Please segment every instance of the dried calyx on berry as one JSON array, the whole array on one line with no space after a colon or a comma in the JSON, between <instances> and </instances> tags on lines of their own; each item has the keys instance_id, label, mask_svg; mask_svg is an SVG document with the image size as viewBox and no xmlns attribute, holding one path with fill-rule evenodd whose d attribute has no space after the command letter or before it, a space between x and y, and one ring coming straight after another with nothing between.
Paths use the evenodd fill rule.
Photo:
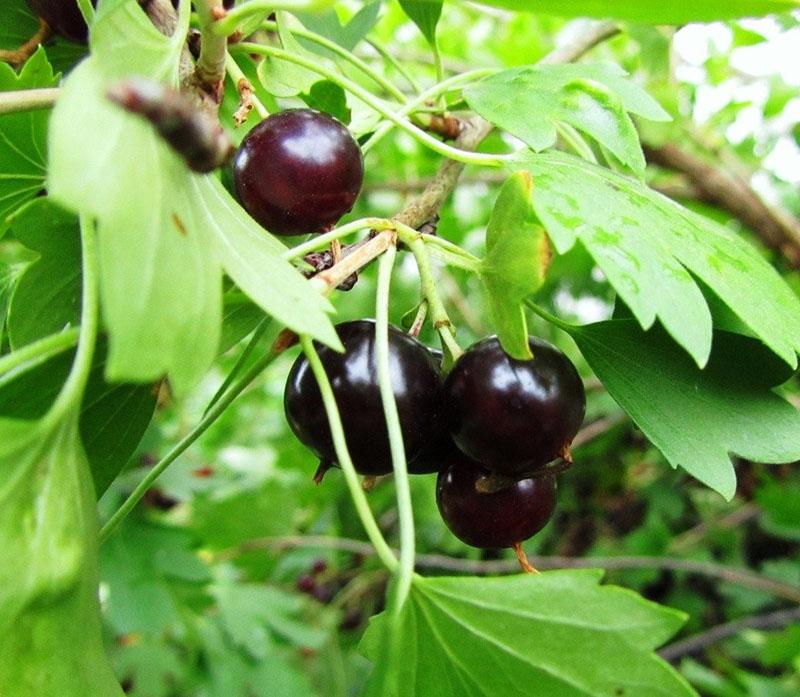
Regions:
<instances>
[{"instance_id":1,"label":"dried calyx on berry","mask_svg":"<svg viewBox=\"0 0 800 697\"><path fill-rule=\"evenodd\" d=\"M479 482L491 474L485 467L457 451L449 457L444 468L438 476L436 496L438 508L449 529L462 541L472 546L485 548L512 547L539 532L547 523L554 512L556 501L556 480L551 476L522 479L510 482L506 487L487 493L480 490Z\"/></svg>"}]
</instances>

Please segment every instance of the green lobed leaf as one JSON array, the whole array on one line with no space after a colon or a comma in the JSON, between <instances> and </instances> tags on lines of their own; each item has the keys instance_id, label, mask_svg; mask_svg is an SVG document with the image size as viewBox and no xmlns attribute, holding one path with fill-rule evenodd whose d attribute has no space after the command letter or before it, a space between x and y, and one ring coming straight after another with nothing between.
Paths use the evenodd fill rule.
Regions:
<instances>
[{"instance_id":1,"label":"green lobed leaf","mask_svg":"<svg viewBox=\"0 0 800 697\"><path fill-rule=\"evenodd\" d=\"M311 30L322 35L349 50L353 50L369 33L378 21L382 2L379 0L366 3L343 25L335 9L327 9L321 12L299 12L295 13L304 25ZM336 54L313 42L301 40L300 41L306 48L335 59Z\"/></svg>"},{"instance_id":2,"label":"green lobed leaf","mask_svg":"<svg viewBox=\"0 0 800 697\"><path fill-rule=\"evenodd\" d=\"M274 639L279 638L289 641L295 646L313 649L321 649L329 637L327 632L311 623L302 615L307 600L296 593L290 593L273 586L225 582L213 586L212 592L218 603L220 621L231 641L257 659L265 658Z\"/></svg>"},{"instance_id":3,"label":"green lobed leaf","mask_svg":"<svg viewBox=\"0 0 800 697\"><path fill-rule=\"evenodd\" d=\"M307 68L267 55L258 65L257 72L260 82L269 93L277 97L291 97L310 92L313 87L320 79L319 74ZM324 61L329 68L334 66L328 59L311 53L304 48L295 37L287 23L286 14L278 11L276 18L280 40L283 48L292 53Z\"/></svg>"},{"instance_id":4,"label":"green lobed leaf","mask_svg":"<svg viewBox=\"0 0 800 697\"><path fill-rule=\"evenodd\" d=\"M700 367L705 364L711 349L712 315L695 277L710 289L757 337L794 369L798 363L796 353L800 348L800 301L766 260L736 233L701 215L688 210L637 181L563 153L546 153L525 158L534 177L533 204L557 251L563 254L578 241L584 245L643 328L649 328L657 317L672 337L690 353Z\"/></svg>"},{"instance_id":5,"label":"green lobed leaf","mask_svg":"<svg viewBox=\"0 0 800 697\"><path fill-rule=\"evenodd\" d=\"M741 17L753 17L790 11L798 8L798 0L674 0L665 3L647 2L640 0L574 0L568 3L554 3L547 0L477 0L481 4L512 10L571 17L617 18L625 20L655 24L682 24L690 22L704 22Z\"/></svg>"},{"instance_id":6,"label":"green lobed leaf","mask_svg":"<svg viewBox=\"0 0 800 697\"><path fill-rule=\"evenodd\" d=\"M97 595L97 526L95 502L88 466L79 441L76 414L68 410L64 415L34 422L0 418L0 543L8 562L0 565L0 693L6 697L24 697L53 694L88 697L110 697L123 694L104 655L101 638L100 611Z\"/></svg>"},{"instance_id":7,"label":"green lobed leaf","mask_svg":"<svg viewBox=\"0 0 800 697\"><path fill-rule=\"evenodd\" d=\"M0 49L15 50L32 37L38 28L38 23L36 17L24 0L4 0L4 10L0 15Z\"/></svg>"},{"instance_id":8,"label":"green lobed leaf","mask_svg":"<svg viewBox=\"0 0 800 697\"><path fill-rule=\"evenodd\" d=\"M431 46L436 46L436 28L441 16L443 0L399 0L399 3L408 17L415 23Z\"/></svg>"},{"instance_id":9,"label":"green lobed leaf","mask_svg":"<svg viewBox=\"0 0 800 697\"><path fill-rule=\"evenodd\" d=\"M136 633L161 635L184 625L179 599L194 596L195 603L209 602L203 586L210 581L210 571L192 548L192 537L186 530L147 522L140 519L127 520L125 525L100 548L100 566L102 578L107 587L107 597L105 605L105 618L116 634Z\"/></svg>"},{"instance_id":10,"label":"green lobed leaf","mask_svg":"<svg viewBox=\"0 0 800 697\"><path fill-rule=\"evenodd\" d=\"M81 261L80 240L77 217L55 205L46 197L40 197L26 204L9 218L15 238L28 248L39 253L39 258L26 266L18 281L10 302L8 320L9 343L15 349L79 323L81 283Z\"/></svg>"},{"instance_id":11,"label":"green lobed leaf","mask_svg":"<svg viewBox=\"0 0 800 697\"><path fill-rule=\"evenodd\" d=\"M181 684L181 678L191 670L175 646L166 638L137 635L133 640L118 648L114 663L116 673L133 684L126 692L127 697L170 697L175 694L176 683Z\"/></svg>"},{"instance_id":12,"label":"green lobed leaf","mask_svg":"<svg viewBox=\"0 0 800 697\"><path fill-rule=\"evenodd\" d=\"M543 283L550 259L550 245L545 231L535 214L532 204L532 178L529 172L523 171L511 176L502 187L495 203L486 231L486 254L481 263L480 274L487 291L492 325L505 351L519 361L532 358L528 340L527 322L522 304L525 299L539 289Z\"/></svg>"},{"instance_id":13,"label":"green lobed leaf","mask_svg":"<svg viewBox=\"0 0 800 697\"><path fill-rule=\"evenodd\" d=\"M238 650L227 637L219 621L204 623L200 628L211 681L208 692L211 697L229 697L233 695L256 695L264 692L267 685L270 697L293 697L315 694L306 670L306 672L292 662L285 651L279 651L275 646L257 662Z\"/></svg>"},{"instance_id":14,"label":"green lobed leaf","mask_svg":"<svg viewBox=\"0 0 800 697\"><path fill-rule=\"evenodd\" d=\"M35 197L44 187L47 162L47 125L49 113L46 109L0 115L0 238L7 231L7 216L27 201ZM22 90L36 88L51 87L57 84L59 78L54 75L43 48L39 47L17 75L8 64L0 62L0 91Z\"/></svg>"},{"instance_id":15,"label":"green lobed leaf","mask_svg":"<svg viewBox=\"0 0 800 697\"><path fill-rule=\"evenodd\" d=\"M789 482L766 481L756 492L756 500L763 511L763 515L760 520L760 526L772 535L795 541L800 541L800 485Z\"/></svg>"},{"instance_id":16,"label":"green lobed leaf","mask_svg":"<svg viewBox=\"0 0 800 697\"><path fill-rule=\"evenodd\" d=\"M314 83L308 92L300 95L304 102L311 108L330 114L344 124L348 124L351 119L351 111L347 105L347 99L344 90L338 85L328 80L321 80Z\"/></svg>"},{"instance_id":17,"label":"green lobed leaf","mask_svg":"<svg viewBox=\"0 0 800 697\"><path fill-rule=\"evenodd\" d=\"M602 571L560 571L495 578L415 578L410 596L397 620L391 661L378 661L386 647L389 618L385 613L372 619L359 648L374 664L367 695L442 696L486 695L523 696L538 694L559 697L634 695L638 697L694 695L683 679L652 652L676 632L684 618L676 611L656 605L625 589L598 585Z\"/></svg>"},{"instance_id":18,"label":"green lobed leaf","mask_svg":"<svg viewBox=\"0 0 800 697\"><path fill-rule=\"evenodd\" d=\"M126 465L138 446L152 418L157 400L157 388L148 384L108 384L104 378L107 349L106 341L100 340L96 348L92 366L80 405L79 426L81 439L89 463L96 495L98 499ZM43 362L38 362L17 372L11 380L0 380L0 416L21 419L38 419L46 414L66 380L75 355L74 350L66 350Z\"/></svg>"},{"instance_id":19,"label":"green lobed leaf","mask_svg":"<svg viewBox=\"0 0 800 697\"><path fill-rule=\"evenodd\" d=\"M20 269L0 261L0 356L2 353L2 349L6 332L6 328L8 305L19 275Z\"/></svg>"},{"instance_id":20,"label":"green lobed leaf","mask_svg":"<svg viewBox=\"0 0 800 697\"><path fill-rule=\"evenodd\" d=\"M472 108L489 121L518 137L537 152L550 147L556 142L558 121L570 124L600 142L623 163L636 171L644 171L645 163L636 129L627 111L652 120L663 121L671 118L640 86L625 78L625 73L618 65L609 64L525 66L499 72L465 88L464 96Z\"/></svg>"},{"instance_id":21,"label":"green lobed leaf","mask_svg":"<svg viewBox=\"0 0 800 697\"><path fill-rule=\"evenodd\" d=\"M222 267L261 308L297 332L310 334L329 345L340 346L327 314L332 307L279 255L285 248L248 217L215 177L194 174L158 137L150 125L109 103L104 96L108 84L135 71L170 83L175 82L183 32L165 38L149 23L135 0L103 3L92 30L93 56L79 66L66 81L51 121L51 167L48 186L52 196L67 206L95 216L99 222L102 304L110 341L107 375L111 381L155 381L167 374L176 393L182 394L202 376L216 355L220 335ZM131 53L131 61L119 58Z\"/></svg>"},{"instance_id":22,"label":"green lobed leaf","mask_svg":"<svg viewBox=\"0 0 800 697\"><path fill-rule=\"evenodd\" d=\"M702 371L670 339L659 326L645 333L633 319L619 319L568 329L587 361L610 394L631 417L644 434L664 455L673 467L681 467L729 500L734 496L737 479L729 457L732 453L756 462L781 463L800 459L800 412L768 387L776 376L770 371L760 380L758 343L751 341L752 353L748 353L746 344L724 332L715 332L714 345L707 367Z\"/></svg>"},{"instance_id":23,"label":"green lobed leaf","mask_svg":"<svg viewBox=\"0 0 800 697\"><path fill-rule=\"evenodd\" d=\"M96 350L96 355L82 400L79 425L81 438L90 465L96 497L100 497L130 461L150 424L157 404L158 384L107 383L104 378L106 355L105 347L102 343Z\"/></svg>"}]
</instances>

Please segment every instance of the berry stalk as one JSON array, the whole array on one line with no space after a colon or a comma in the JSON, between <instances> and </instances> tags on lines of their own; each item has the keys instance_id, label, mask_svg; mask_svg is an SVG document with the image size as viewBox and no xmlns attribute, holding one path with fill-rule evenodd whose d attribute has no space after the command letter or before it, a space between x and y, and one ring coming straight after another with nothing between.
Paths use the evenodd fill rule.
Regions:
<instances>
[{"instance_id":1,"label":"berry stalk","mask_svg":"<svg viewBox=\"0 0 800 697\"><path fill-rule=\"evenodd\" d=\"M355 507L367 535L377 554L386 567L393 573L398 569L398 561L382 534L367 501L366 496L362 488L345 440L343 425L331 384L324 367L310 337L301 335L300 342L318 385L329 424L338 463L342 470Z\"/></svg>"},{"instance_id":2,"label":"berry stalk","mask_svg":"<svg viewBox=\"0 0 800 697\"><path fill-rule=\"evenodd\" d=\"M408 475L407 461L398 410L391 381L389 340L388 335L388 317L391 274L396 254L396 248L393 244L379 259L376 299L376 330L375 346L377 370L381 399L387 425L398 507L400 534L400 562L396 572L392 612L396 615L399 614L409 594L413 578L415 554L415 540L413 512Z\"/></svg>"}]
</instances>

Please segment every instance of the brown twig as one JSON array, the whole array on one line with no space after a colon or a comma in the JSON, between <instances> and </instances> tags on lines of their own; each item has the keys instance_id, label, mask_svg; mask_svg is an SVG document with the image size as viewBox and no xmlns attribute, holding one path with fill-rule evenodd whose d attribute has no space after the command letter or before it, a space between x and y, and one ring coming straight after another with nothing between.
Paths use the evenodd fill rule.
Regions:
<instances>
[{"instance_id":1,"label":"brown twig","mask_svg":"<svg viewBox=\"0 0 800 697\"><path fill-rule=\"evenodd\" d=\"M782 254L793 267L800 267L800 222L784 210L768 205L743 178L720 163L711 164L701 157L683 149L674 143L668 143L658 146L644 144L645 154L649 162L684 174L700 199L718 206L732 215L757 234L768 247Z\"/></svg>"},{"instance_id":2,"label":"brown twig","mask_svg":"<svg viewBox=\"0 0 800 697\"><path fill-rule=\"evenodd\" d=\"M576 435L571 444L571 449L575 449L587 443L595 438L628 421L627 415L623 413L612 415L597 420L583 427Z\"/></svg>"},{"instance_id":3,"label":"brown twig","mask_svg":"<svg viewBox=\"0 0 800 697\"><path fill-rule=\"evenodd\" d=\"M770 613L748 617L718 625L706 631L669 645L658 651L659 655L666 661L673 662L687 655L699 653L709 646L731 637L747 629L776 630L789 626L800 621L800 608L791 608L774 611Z\"/></svg>"},{"instance_id":4,"label":"brown twig","mask_svg":"<svg viewBox=\"0 0 800 697\"><path fill-rule=\"evenodd\" d=\"M414 194L426 188L431 179L393 179L368 182L364 184L362 192L369 193L389 191L403 195ZM697 189L683 177L672 181L655 182L650 184L651 188L671 198L678 200L699 199L701 195ZM498 186L505 182L507 175L502 172L483 172L477 175L461 177L459 181L460 185L475 186Z\"/></svg>"},{"instance_id":5,"label":"brown twig","mask_svg":"<svg viewBox=\"0 0 800 697\"><path fill-rule=\"evenodd\" d=\"M642 556L605 556L582 558L555 556L532 556L528 559L538 570L573 569L603 569L607 570L658 569L696 574L718 579L725 582L761 591L795 603L800 603L800 589L793 585L777 581L757 573L716 563L666 557ZM219 552L214 559L218 561L227 561L248 552L267 549L279 550L298 547L331 549L366 556L374 555L374 550L368 542L351 539L321 536L298 536L291 536L258 538L245 541L235 547ZM482 575L513 573L519 569L518 559L491 560L487 561L462 559L438 554L417 554L416 559L416 568Z\"/></svg>"},{"instance_id":6,"label":"brown twig","mask_svg":"<svg viewBox=\"0 0 800 697\"><path fill-rule=\"evenodd\" d=\"M34 35L15 50L0 50L0 61L7 63L16 68L20 66L30 58L36 50L40 44L44 43L52 34L50 27L43 19L39 18L39 27Z\"/></svg>"},{"instance_id":7,"label":"brown twig","mask_svg":"<svg viewBox=\"0 0 800 697\"><path fill-rule=\"evenodd\" d=\"M706 537L710 531L737 527L761 515L761 509L755 502L749 502L715 520L705 521L675 537L670 544L668 548L670 552L680 552L692 547Z\"/></svg>"},{"instance_id":8,"label":"brown twig","mask_svg":"<svg viewBox=\"0 0 800 697\"><path fill-rule=\"evenodd\" d=\"M538 64L547 65L563 64L575 61L593 47L620 33L622 27L615 21L603 21L590 26L586 32L578 35L571 41L553 50L540 60Z\"/></svg>"},{"instance_id":9,"label":"brown twig","mask_svg":"<svg viewBox=\"0 0 800 697\"><path fill-rule=\"evenodd\" d=\"M222 165L233 155L234 147L215 115L210 114L205 110L197 109L195 103L183 94L159 82L136 76L112 85L107 90L107 98L130 112L148 120L167 144L184 159L191 169L198 172L210 172Z\"/></svg>"}]
</instances>

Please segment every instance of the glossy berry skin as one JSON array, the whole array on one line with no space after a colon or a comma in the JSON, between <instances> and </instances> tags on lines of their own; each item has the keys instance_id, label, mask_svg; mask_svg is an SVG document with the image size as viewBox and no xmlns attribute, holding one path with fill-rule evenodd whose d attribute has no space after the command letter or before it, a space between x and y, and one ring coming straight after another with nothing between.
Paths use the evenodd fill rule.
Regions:
<instances>
[{"instance_id":1,"label":"glossy berry skin","mask_svg":"<svg viewBox=\"0 0 800 697\"><path fill-rule=\"evenodd\" d=\"M514 477L536 470L559 456L568 447L581 425L585 411L585 395L582 382L574 366L564 354L548 343L536 338L529 338L529 344L534 356L533 360L523 361L514 359L505 354L497 337L489 337L473 345L458 360L445 381L445 407L450 431L456 444L462 452L498 473Z\"/></svg>"},{"instance_id":2,"label":"glossy berry skin","mask_svg":"<svg viewBox=\"0 0 800 697\"><path fill-rule=\"evenodd\" d=\"M392 471L390 448L378 384L375 348L375 322L370 320L359 320L336 325L337 332L345 348L345 354L340 354L327 347L317 345L318 352L332 386L342 420L346 441L356 469L360 474L371 475L387 474ZM426 443L433 441L442 428L442 383L435 361L425 347L412 337L391 326L389 331L390 375L398 410L407 459L412 462ZM290 370L284 394L284 407L288 422L295 435L324 461L338 464L320 392L308 361L301 355Z\"/></svg>"},{"instance_id":3,"label":"glossy berry skin","mask_svg":"<svg viewBox=\"0 0 800 697\"><path fill-rule=\"evenodd\" d=\"M430 474L440 472L450 457L459 451L458 450L449 433L442 427L435 439L425 444L416 458L407 464L408 472L412 474Z\"/></svg>"},{"instance_id":4,"label":"glossy berry skin","mask_svg":"<svg viewBox=\"0 0 800 697\"><path fill-rule=\"evenodd\" d=\"M450 456L457 452L457 448L446 428L442 428L434 439L425 444L420 453L413 461L408 463L408 471L412 474L430 474L439 472L445 465ZM436 362L437 367L440 372L444 355L440 350L428 347L428 350Z\"/></svg>"},{"instance_id":5,"label":"glossy berry skin","mask_svg":"<svg viewBox=\"0 0 800 697\"><path fill-rule=\"evenodd\" d=\"M75 42L86 43L87 39L88 29L86 24L75 0L26 0L29 7L50 26L53 32ZM96 0L91 3L96 6Z\"/></svg>"},{"instance_id":6,"label":"glossy berry skin","mask_svg":"<svg viewBox=\"0 0 800 697\"><path fill-rule=\"evenodd\" d=\"M437 480L436 498L440 513L451 532L464 542L472 546L482 548L510 547L531 537L545 526L554 512L556 501L556 482L553 476L522 479L501 490L483 494L475 488L478 481L490 473L479 464L459 453L449 459L446 468L441 471Z\"/></svg>"},{"instance_id":7,"label":"glossy berry skin","mask_svg":"<svg viewBox=\"0 0 800 697\"><path fill-rule=\"evenodd\" d=\"M329 115L309 109L293 109L271 115L252 129L244 139L235 156L233 166L235 189L240 202L250 215L270 232L280 235L293 235L322 232L334 226L341 216L352 208L360 191L363 179L363 158L359 146L345 126Z\"/></svg>"}]
</instances>

